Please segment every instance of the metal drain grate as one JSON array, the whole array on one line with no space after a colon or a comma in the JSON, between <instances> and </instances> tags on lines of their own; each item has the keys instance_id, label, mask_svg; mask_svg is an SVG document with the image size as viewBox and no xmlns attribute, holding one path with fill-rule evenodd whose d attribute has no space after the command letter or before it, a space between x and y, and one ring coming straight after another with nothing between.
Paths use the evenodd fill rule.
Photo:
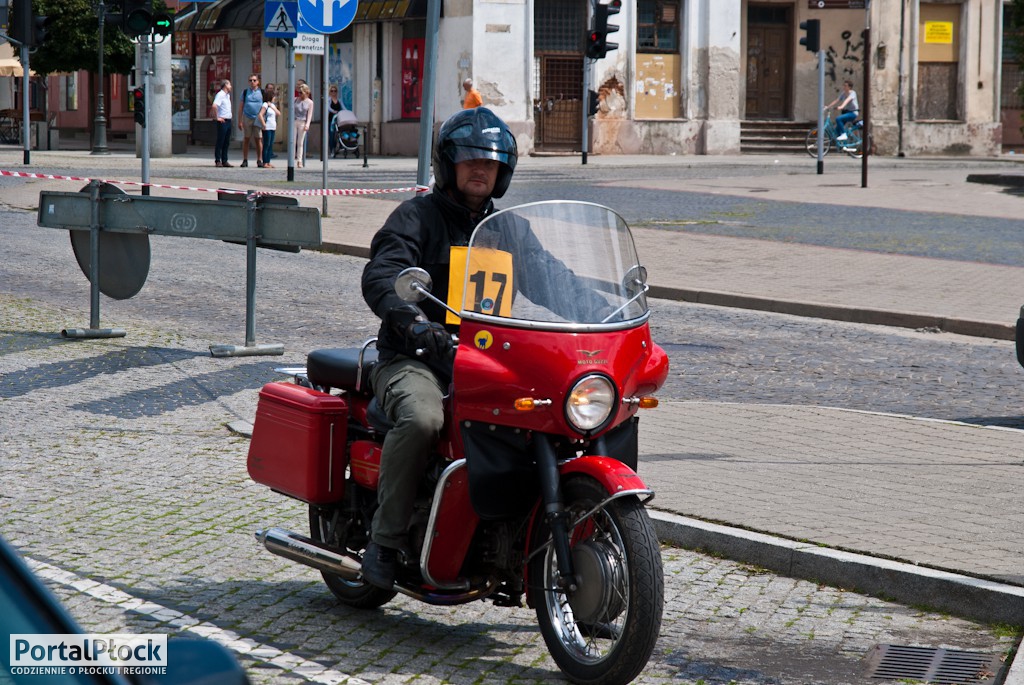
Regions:
<instances>
[{"instance_id":1,"label":"metal drain grate","mask_svg":"<svg viewBox=\"0 0 1024 685\"><path fill-rule=\"evenodd\" d=\"M869 677L888 680L912 680L939 685L993 685L1002 665L998 655L933 648L890 645L877 645L868 657Z\"/></svg>"}]
</instances>

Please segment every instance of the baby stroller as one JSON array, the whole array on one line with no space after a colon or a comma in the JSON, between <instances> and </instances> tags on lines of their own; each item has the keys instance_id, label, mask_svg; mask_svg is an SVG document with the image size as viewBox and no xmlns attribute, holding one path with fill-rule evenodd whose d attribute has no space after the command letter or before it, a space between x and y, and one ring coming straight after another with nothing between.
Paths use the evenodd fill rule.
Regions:
<instances>
[{"instance_id":1,"label":"baby stroller","mask_svg":"<svg viewBox=\"0 0 1024 685\"><path fill-rule=\"evenodd\" d=\"M360 134L357 126L358 122L353 112L343 109L336 114L332 120L333 140L333 157L337 157L341 153L345 159L351 152L357 159L359 156Z\"/></svg>"}]
</instances>

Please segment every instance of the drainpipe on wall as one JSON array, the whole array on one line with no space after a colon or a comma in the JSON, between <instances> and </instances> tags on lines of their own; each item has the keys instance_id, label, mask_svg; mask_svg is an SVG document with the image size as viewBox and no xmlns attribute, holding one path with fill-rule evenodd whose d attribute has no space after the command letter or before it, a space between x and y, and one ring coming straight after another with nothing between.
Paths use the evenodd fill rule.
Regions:
<instances>
[{"instance_id":1,"label":"drainpipe on wall","mask_svg":"<svg viewBox=\"0 0 1024 685\"><path fill-rule=\"evenodd\" d=\"M898 157L905 157L903 146L904 113L905 63L905 33L906 11L906 2L901 2L900 33L898 68L897 120L898 130L898 144L897 149Z\"/></svg>"}]
</instances>

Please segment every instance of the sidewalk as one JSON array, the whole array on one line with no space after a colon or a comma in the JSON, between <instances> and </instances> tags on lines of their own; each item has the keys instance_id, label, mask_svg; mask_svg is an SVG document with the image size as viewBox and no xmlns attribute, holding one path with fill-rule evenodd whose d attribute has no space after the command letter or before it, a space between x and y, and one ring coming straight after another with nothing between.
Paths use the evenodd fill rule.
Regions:
<instances>
[{"instance_id":1,"label":"sidewalk","mask_svg":"<svg viewBox=\"0 0 1024 685\"><path fill-rule=\"evenodd\" d=\"M827 408L670 402L643 414L640 474L658 493L650 505L663 539L765 566L778 572L881 595L910 604L924 604L978 620L1024 625L1024 491L1020 486L1024 457L1024 432ZM960 262L639 228L635 232L638 250L648 267L654 296L865 322L939 329L1008 340L1024 298L1024 268ZM731 164L740 169L774 163L770 157L680 159L591 157L594 166L665 165L664 180L636 182L638 186L742 195L754 192L766 200L850 202L888 208L933 207L964 213L1020 219L1024 200L990 185L965 182L969 172L1016 174L1016 164L959 159L955 166L937 161L874 160L869 189L860 189L860 162L831 161L825 176L814 175L813 159L783 160L779 173L682 181L670 179L672 165ZM391 209L411 194L332 197L322 226L325 249L361 256ZM83 153L32 153L42 168L115 178L137 178L137 160L127 156L97 159ZM158 161L179 175L164 177L154 170L154 182L207 188L224 182L224 174L184 181L178 176L210 161L203 154ZM0 195L0 201L25 210L36 206L41 188L77 191L81 184L35 179ZM269 183L254 170L233 176L233 187L273 190L318 186L321 172L309 168L300 177L302 184ZM415 159L371 160L375 170L408 171L409 185L415 181ZM577 168L578 159L523 158L522 168ZM5 151L0 157L0 169L22 170ZM324 198L304 196L300 203L320 208ZM686 255L686 275L679 274L679 255ZM153 190L161 195L194 192Z\"/></svg>"},{"instance_id":2,"label":"sidewalk","mask_svg":"<svg viewBox=\"0 0 1024 685\"><path fill-rule=\"evenodd\" d=\"M855 322L941 330L960 334L1011 340L1024 297L1024 266L1003 266L673 231L641 227L633 229L639 252L649 268L652 296ZM589 168L665 168L657 180L617 181L619 187L702 192L778 201L837 205L837 221L843 205L857 203L861 206L1019 220L1024 213L1024 197L1014 193L1024 181L1024 155L1008 155L998 160L870 158L867 189L862 187L861 161L829 156L822 175L815 174L815 161L808 156L749 156L697 157L589 156ZM225 186L279 192L321 186L322 168L313 160L288 184L283 170L233 169L227 173L210 167L209 150L194 147L188 154L151 161L153 183L211 188ZM393 208L412 193L329 197L322 227L324 250L365 256L371 237ZM97 157L86 151L32 152L32 166L22 166L20 149L0 148L0 169L24 172L43 167L51 173L130 180L139 179L139 161L129 152ZM358 160L330 160L331 180L384 171L403 179L401 187L415 186L418 160L410 158L371 158L365 171ZM17 192L5 192L2 200L13 206L34 209L40 189L77 191L82 183L40 180L27 183ZM519 169L562 170L580 174L579 157L523 157ZM672 167L691 168L728 166L731 173L713 178L672 179ZM156 188L153 194L201 198L202 193ZM302 196L301 204L323 209L324 197ZM138 192L138 187L124 186L126 192ZM969 175L987 182L967 182ZM680 256L685 256L685 269L680 270ZM762 173L769 164L773 174Z\"/></svg>"}]
</instances>

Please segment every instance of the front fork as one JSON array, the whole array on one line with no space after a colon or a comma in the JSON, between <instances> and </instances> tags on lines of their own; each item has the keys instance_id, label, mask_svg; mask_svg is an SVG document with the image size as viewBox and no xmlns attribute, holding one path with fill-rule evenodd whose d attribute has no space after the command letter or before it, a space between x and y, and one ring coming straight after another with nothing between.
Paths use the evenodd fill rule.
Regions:
<instances>
[{"instance_id":1,"label":"front fork","mask_svg":"<svg viewBox=\"0 0 1024 685\"><path fill-rule=\"evenodd\" d=\"M545 519L551 534L552 543L554 547L558 572L557 586L559 590L568 593L574 592L577 588L569 539L568 514L565 510L560 485L560 476L557 463L557 456L549 437L541 433L535 433L533 437L541 487L541 495Z\"/></svg>"}]
</instances>

